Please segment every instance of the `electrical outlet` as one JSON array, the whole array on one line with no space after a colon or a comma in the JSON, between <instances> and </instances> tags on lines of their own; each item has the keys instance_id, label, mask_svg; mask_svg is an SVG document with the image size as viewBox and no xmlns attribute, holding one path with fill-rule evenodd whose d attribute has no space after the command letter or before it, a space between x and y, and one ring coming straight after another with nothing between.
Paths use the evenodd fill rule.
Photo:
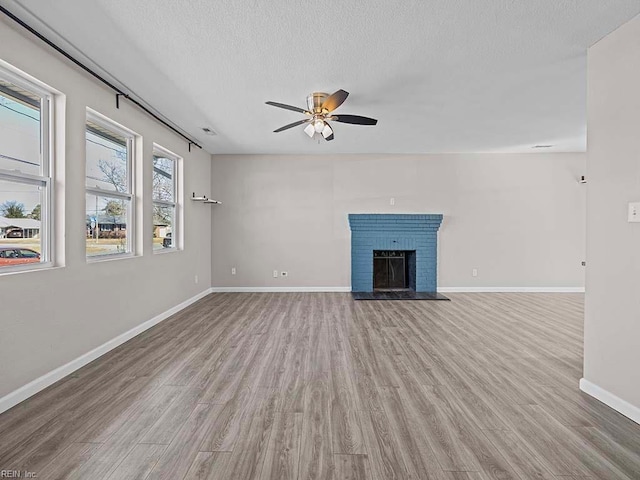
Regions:
<instances>
[{"instance_id":1,"label":"electrical outlet","mask_svg":"<svg viewBox=\"0 0 640 480\"><path fill-rule=\"evenodd\" d=\"M390 199L390 206L394 206L395 204L395 198L393 197L391 198Z\"/></svg>"},{"instance_id":2,"label":"electrical outlet","mask_svg":"<svg viewBox=\"0 0 640 480\"><path fill-rule=\"evenodd\" d=\"M286 277L288 276L288 272L284 271L282 271L281 274L282 277Z\"/></svg>"},{"instance_id":3,"label":"electrical outlet","mask_svg":"<svg viewBox=\"0 0 640 480\"><path fill-rule=\"evenodd\" d=\"M639 223L640 221L640 202L630 202L628 205L628 222L633 223Z\"/></svg>"},{"instance_id":4,"label":"electrical outlet","mask_svg":"<svg viewBox=\"0 0 640 480\"><path fill-rule=\"evenodd\" d=\"M197 284L198 284L199 280L198 275L195 275L194 278L194 283Z\"/></svg>"},{"instance_id":5,"label":"electrical outlet","mask_svg":"<svg viewBox=\"0 0 640 480\"><path fill-rule=\"evenodd\" d=\"M475 267L473 270L472 268L472 275L473 277L477 277L478 275L478 271Z\"/></svg>"},{"instance_id":6,"label":"electrical outlet","mask_svg":"<svg viewBox=\"0 0 640 480\"><path fill-rule=\"evenodd\" d=\"M231 273L232 275L236 275L236 267L232 267L231 269Z\"/></svg>"},{"instance_id":7,"label":"electrical outlet","mask_svg":"<svg viewBox=\"0 0 640 480\"><path fill-rule=\"evenodd\" d=\"M273 270L273 278L278 278L278 272L277 270Z\"/></svg>"}]
</instances>

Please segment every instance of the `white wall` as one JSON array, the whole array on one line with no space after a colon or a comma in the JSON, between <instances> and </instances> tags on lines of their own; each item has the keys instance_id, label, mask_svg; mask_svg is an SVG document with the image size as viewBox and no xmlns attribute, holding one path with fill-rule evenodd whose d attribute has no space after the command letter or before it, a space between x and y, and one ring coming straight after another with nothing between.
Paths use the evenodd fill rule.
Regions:
<instances>
[{"instance_id":1,"label":"white wall","mask_svg":"<svg viewBox=\"0 0 640 480\"><path fill-rule=\"evenodd\" d=\"M64 217L63 230L58 232L59 259L65 263L60 268L19 274L0 275L0 398L33 380L209 288L210 284L210 207L187 201L185 205L185 249L180 252L154 255L152 250L151 181L152 143L156 142L184 157L185 196L193 192L208 193L210 186L210 155L197 149L189 153L185 141L124 101L117 111L113 93L94 81L37 41L0 19L0 58L66 95L66 114L66 133L58 144L61 150L58 160L66 172L66 178L59 178L57 188L65 194L58 204L60 220ZM143 192L144 204L142 256L90 264L85 262L85 113L88 106L135 131L144 137ZM194 275L199 275L199 285L194 282Z\"/></svg>"},{"instance_id":2,"label":"white wall","mask_svg":"<svg viewBox=\"0 0 640 480\"><path fill-rule=\"evenodd\" d=\"M439 287L583 287L584 277L585 186L578 183L578 178L585 173L585 154L462 154L456 155L234 156L213 155L212 195L225 203L212 211L213 287L350 287L350 233L347 213L443 213L444 219L439 238ZM289 277L272 278L273 269L288 271ZM478 277L472 277L472 268L478 268ZM395 206L390 206L390 197L395 197ZM235 265L238 274L230 275Z\"/></svg>"},{"instance_id":3,"label":"white wall","mask_svg":"<svg viewBox=\"0 0 640 480\"><path fill-rule=\"evenodd\" d=\"M627 203L640 200L640 16L636 18L592 47L589 52L588 149L587 291L586 304L584 377L583 388L640 422L640 224L627 222Z\"/></svg>"}]
</instances>

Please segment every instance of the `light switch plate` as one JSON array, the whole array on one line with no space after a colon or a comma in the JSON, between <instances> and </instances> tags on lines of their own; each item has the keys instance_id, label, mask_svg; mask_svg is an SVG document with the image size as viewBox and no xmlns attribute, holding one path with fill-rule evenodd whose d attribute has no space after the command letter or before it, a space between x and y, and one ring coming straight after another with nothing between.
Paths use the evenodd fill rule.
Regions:
<instances>
[{"instance_id":1,"label":"light switch plate","mask_svg":"<svg viewBox=\"0 0 640 480\"><path fill-rule=\"evenodd\" d=\"M631 223L640 223L640 202L630 202L628 205L628 222Z\"/></svg>"}]
</instances>

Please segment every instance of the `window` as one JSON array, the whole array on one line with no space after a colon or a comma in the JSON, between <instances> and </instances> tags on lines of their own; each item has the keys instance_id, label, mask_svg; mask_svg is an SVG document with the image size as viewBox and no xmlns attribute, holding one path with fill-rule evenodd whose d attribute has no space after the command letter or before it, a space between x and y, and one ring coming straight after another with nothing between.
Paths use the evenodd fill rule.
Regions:
<instances>
[{"instance_id":1,"label":"window","mask_svg":"<svg viewBox=\"0 0 640 480\"><path fill-rule=\"evenodd\" d=\"M178 166L180 158L161 147L155 145L153 157L153 195L154 251L160 251L164 249L176 248L178 240L178 216L177 212L178 196Z\"/></svg>"},{"instance_id":2,"label":"window","mask_svg":"<svg viewBox=\"0 0 640 480\"><path fill-rule=\"evenodd\" d=\"M134 223L133 164L134 137L133 133L90 111L87 115L86 132L86 257L91 258L103 258L108 256L127 255L133 252Z\"/></svg>"},{"instance_id":3,"label":"window","mask_svg":"<svg viewBox=\"0 0 640 480\"><path fill-rule=\"evenodd\" d=\"M33 268L34 264L47 264L53 261L51 212L52 208L52 182L51 136L50 125L52 97L50 93L20 76L0 68L0 245L3 249L0 256L0 272L10 269Z\"/></svg>"}]
</instances>

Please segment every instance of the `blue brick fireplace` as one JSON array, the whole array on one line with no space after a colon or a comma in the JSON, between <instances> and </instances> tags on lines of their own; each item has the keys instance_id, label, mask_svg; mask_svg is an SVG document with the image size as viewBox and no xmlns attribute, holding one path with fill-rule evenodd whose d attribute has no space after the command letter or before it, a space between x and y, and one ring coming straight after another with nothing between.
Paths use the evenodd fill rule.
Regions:
<instances>
[{"instance_id":1,"label":"blue brick fireplace","mask_svg":"<svg viewBox=\"0 0 640 480\"><path fill-rule=\"evenodd\" d=\"M374 292L374 252L384 251L405 252L407 261L408 288L417 292L437 292L437 233L444 217L440 214L349 214L349 221L351 229L352 292Z\"/></svg>"}]
</instances>

